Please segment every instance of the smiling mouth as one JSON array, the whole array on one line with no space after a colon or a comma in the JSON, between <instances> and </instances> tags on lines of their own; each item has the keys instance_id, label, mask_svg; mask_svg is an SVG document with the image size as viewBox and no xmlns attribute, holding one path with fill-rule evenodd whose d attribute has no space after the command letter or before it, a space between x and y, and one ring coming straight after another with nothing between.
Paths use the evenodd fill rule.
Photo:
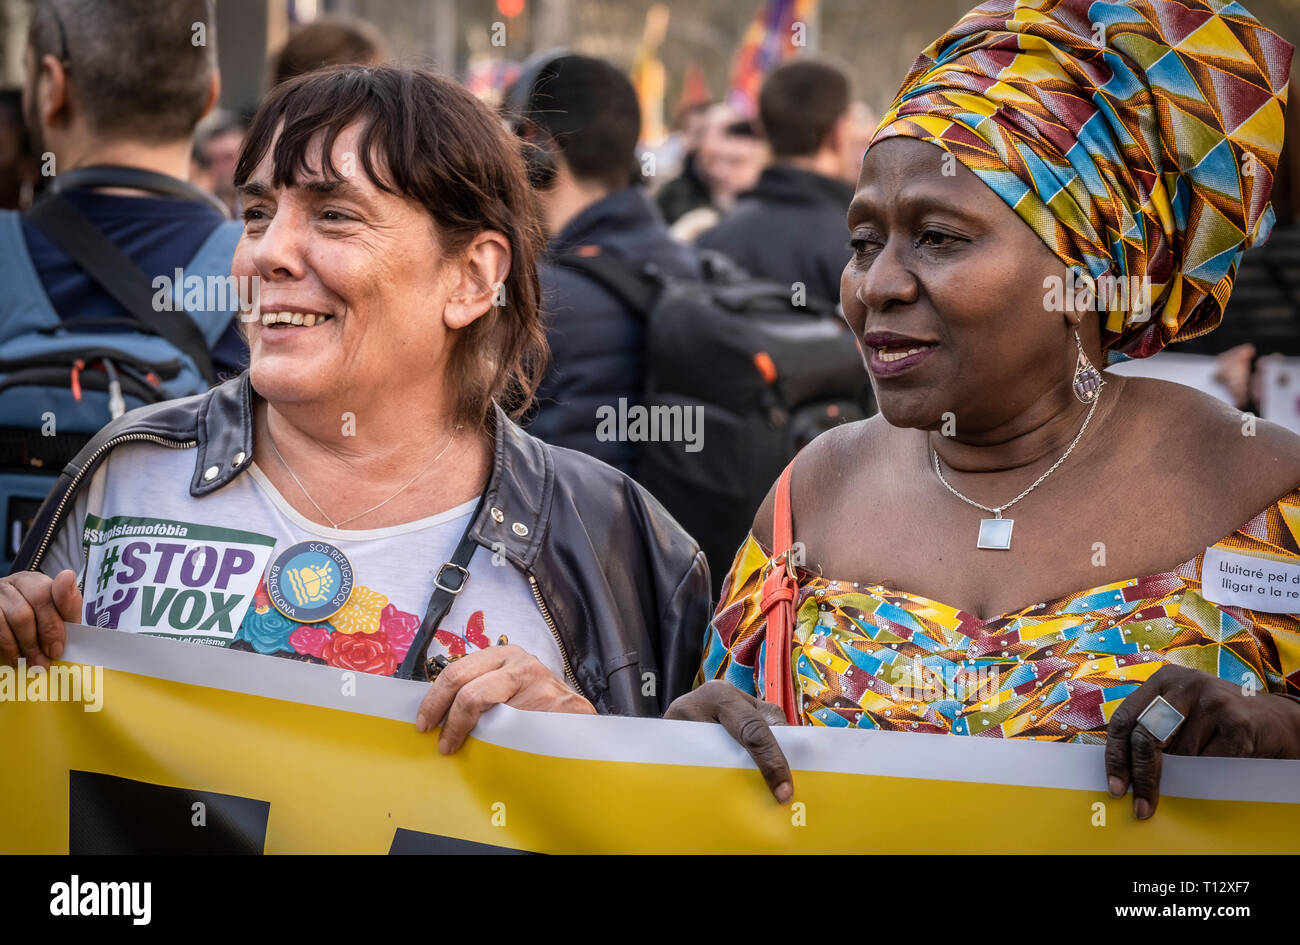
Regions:
<instances>
[{"instance_id":1,"label":"smiling mouth","mask_svg":"<svg viewBox=\"0 0 1300 945\"><path fill-rule=\"evenodd\" d=\"M332 319L334 315L326 314L295 312L262 312L261 321L264 327L274 328L287 327L312 327Z\"/></svg>"},{"instance_id":2,"label":"smiling mouth","mask_svg":"<svg viewBox=\"0 0 1300 945\"><path fill-rule=\"evenodd\" d=\"M889 347L876 347L872 349L878 359L885 363L901 360L912 355L928 350L937 346L930 344Z\"/></svg>"}]
</instances>

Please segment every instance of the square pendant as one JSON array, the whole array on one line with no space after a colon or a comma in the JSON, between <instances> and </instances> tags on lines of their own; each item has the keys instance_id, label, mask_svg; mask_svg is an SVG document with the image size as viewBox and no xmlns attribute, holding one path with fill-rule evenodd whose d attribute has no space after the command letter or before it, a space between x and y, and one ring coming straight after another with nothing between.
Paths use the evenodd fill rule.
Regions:
<instances>
[{"instance_id":1,"label":"square pendant","mask_svg":"<svg viewBox=\"0 0 1300 945\"><path fill-rule=\"evenodd\" d=\"M1010 550L1014 520L1003 518L1001 519L981 519L977 544L977 548L999 550Z\"/></svg>"}]
</instances>

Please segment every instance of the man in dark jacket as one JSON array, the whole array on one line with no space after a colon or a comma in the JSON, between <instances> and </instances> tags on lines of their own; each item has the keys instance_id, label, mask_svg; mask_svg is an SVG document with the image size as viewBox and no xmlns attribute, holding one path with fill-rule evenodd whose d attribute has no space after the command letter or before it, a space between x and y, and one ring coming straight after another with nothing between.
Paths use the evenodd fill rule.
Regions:
<instances>
[{"instance_id":1,"label":"man in dark jacket","mask_svg":"<svg viewBox=\"0 0 1300 945\"><path fill-rule=\"evenodd\" d=\"M185 187L196 124L215 105L220 87L214 45L191 43L197 25L213 31L209 5L197 0L158 5L132 0L94 3L44 0L34 8L27 49L26 120L35 153L52 155L61 195L153 280L188 267L206 243L224 254L219 270L226 272L240 226L222 226L225 219L219 201L208 201ZM21 220L21 236L42 289L63 323L105 330L105 323L134 321L126 309L31 218ZM248 349L235 319L231 320L209 340L211 360L220 377L234 376L247 365ZM141 190L95 179L103 165L160 175L175 191ZM0 306L0 318L14 316L19 303L7 298Z\"/></svg>"},{"instance_id":2,"label":"man in dark jacket","mask_svg":"<svg viewBox=\"0 0 1300 945\"><path fill-rule=\"evenodd\" d=\"M539 409L528 430L547 442L581 451L634 475L634 443L598 439L598 408L640 403L644 381L644 318L585 275L552 264L561 255L611 254L636 264L654 264L667 273L689 278L699 273L693 252L670 237L656 208L640 186L636 150L641 118L633 85L616 67L600 59L563 55L544 65L526 98L524 134L548 155L550 178L539 191L548 232L547 263L540 267L543 306L552 356L551 368L537 395Z\"/></svg>"},{"instance_id":3,"label":"man in dark jacket","mask_svg":"<svg viewBox=\"0 0 1300 945\"><path fill-rule=\"evenodd\" d=\"M845 218L855 187L840 178L845 140L849 127L850 84L845 73L831 64L810 60L796 60L776 68L763 83L759 99L760 120L775 162L762 173L755 188L742 195L734 210L696 242L699 247L721 251L754 275L791 285L802 284L807 295L835 304L839 299L840 276L850 256Z\"/></svg>"}]
</instances>

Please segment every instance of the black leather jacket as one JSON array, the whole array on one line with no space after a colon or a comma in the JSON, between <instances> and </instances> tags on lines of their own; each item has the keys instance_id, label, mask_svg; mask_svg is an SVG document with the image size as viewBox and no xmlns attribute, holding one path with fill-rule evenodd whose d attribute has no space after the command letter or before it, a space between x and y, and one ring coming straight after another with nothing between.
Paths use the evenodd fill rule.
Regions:
<instances>
[{"instance_id":1,"label":"black leather jacket","mask_svg":"<svg viewBox=\"0 0 1300 945\"><path fill-rule=\"evenodd\" d=\"M470 532L479 545L499 552L528 578L541 612L559 643L569 681L603 713L659 717L671 701L691 688L710 614L709 579L706 561L695 542L643 488L614 469L585 455L546 444L521 430L498 408L494 408L494 461L480 513ZM105 456L121 442L154 441L162 448L196 448L195 465L188 491L196 499L215 492L244 472L253 457L253 392L247 372L202 394L140 408L113 421L97 434L63 472L43 504L12 570L36 570L81 490Z\"/></svg>"}]
</instances>

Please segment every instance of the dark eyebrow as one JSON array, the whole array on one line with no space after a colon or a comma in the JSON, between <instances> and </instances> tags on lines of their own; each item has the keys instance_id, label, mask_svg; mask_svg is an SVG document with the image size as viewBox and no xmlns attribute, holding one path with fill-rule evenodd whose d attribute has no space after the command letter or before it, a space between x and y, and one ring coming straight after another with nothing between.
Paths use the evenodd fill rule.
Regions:
<instances>
[{"instance_id":1,"label":"dark eyebrow","mask_svg":"<svg viewBox=\"0 0 1300 945\"><path fill-rule=\"evenodd\" d=\"M368 206L371 202L364 191L354 183L341 179L314 178L297 185L304 191L310 194L352 200ZM268 197L274 189L264 180L251 180L235 189L244 198Z\"/></svg>"},{"instance_id":2,"label":"dark eyebrow","mask_svg":"<svg viewBox=\"0 0 1300 945\"><path fill-rule=\"evenodd\" d=\"M255 198L268 196L272 189L266 182L259 180L252 180L236 187L237 193L244 198Z\"/></svg>"},{"instance_id":3,"label":"dark eyebrow","mask_svg":"<svg viewBox=\"0 0 1300 945\"><path fill-rule=\"evenodd\" d=\"M341 179L316 178L304 181L300 184L301 188L309 193L361 201L365 200L364 192L355 184L349 181Z\"/></svg>"},{"instance_id":4,"label":"dark eyebrow","mask_svg":"<svg viewBox=\"0 0 1300 945\"><path fill-rule=\"evenodd\" d=\"M914 187L905 188L899 201L905 211L913 215L918 215L933 211L940 211L970 222L975 222L977 218L970 210L955 203L952 196L947 194L937 194L921 191ZM874 204L860 194L855 196L848 209L846 216L846 221L853 221L868 213Z\"/></svg>"}]
</instances>

